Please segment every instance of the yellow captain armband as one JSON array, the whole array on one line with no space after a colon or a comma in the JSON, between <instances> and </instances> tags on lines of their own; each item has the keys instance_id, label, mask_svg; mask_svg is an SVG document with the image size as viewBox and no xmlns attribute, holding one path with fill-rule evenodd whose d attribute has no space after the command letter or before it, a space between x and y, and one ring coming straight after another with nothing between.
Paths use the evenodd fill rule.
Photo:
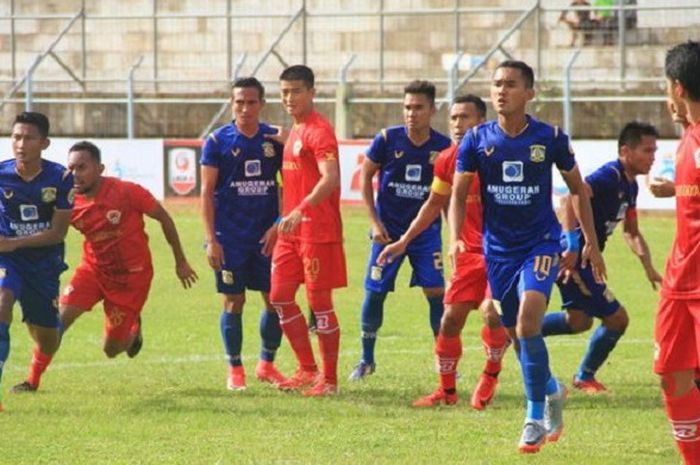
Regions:
<instances>
[{"instance_id":1,"label":"yellow captain armband","mask_svg":"<svg viewBox=\"0 0 700 465\"><path fill-rule=\"evenodd\" d=\"M436 176L435 176L432 183L431 188L432 192L440 195L447 196L451 194L452 187L451 183L445 181Z\"/></svg>"}]
</instances>

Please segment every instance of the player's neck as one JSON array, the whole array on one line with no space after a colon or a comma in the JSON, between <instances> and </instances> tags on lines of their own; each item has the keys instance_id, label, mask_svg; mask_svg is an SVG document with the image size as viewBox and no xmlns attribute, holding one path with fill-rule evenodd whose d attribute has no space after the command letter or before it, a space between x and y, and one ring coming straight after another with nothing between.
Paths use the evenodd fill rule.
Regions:
<instances>
[{"instance_id":1,"label":"player's neck","mask_svg":"<svg viewBox=\"0 0 700 465\"><path fill-rule=\"evenodd\" d=\"M249 138L253 137L258 133L259 129L259 122L257 121L246 124L241 123L237 121L235 123L236 127L240 133Z\"/></svg>"},{"instance_id":2,"label":"player's neck","mask_svg":"<svg viewBox=\"0 0 700 465\"><path fill-rule=\"evenodd\" d=\"M91 200L95 198L100 190L101 187L103 182L103 176L99 176L93 185L89 190L82 192L82 195L86 198Z\"/></svg>"},{"instance_id":3,"label":"player's neck","mask_svg":"<svg viewBox=\"0 0 700 465\"><path fill-rule=\"evenodd\" d=\"M687 109L687 113L686 117L691 126L697 125L700 121L700 103L688 102L686 105Z\"/></svg>"},{"instance_id":4,"label":"player's neck","mask_svg":"<svg viewBox=\"0 0 700 465\"><path fill-rule=\"evenodd\" d=\"M30 163L20 162L16 162L16 171L19 176L25 181L29 181L36 177L41 171L42 167L42 158L38 158Z\"/></svg>"},{"instance_id":5,"label":"player's neck","mask_svg":"<svg viewBox=\"0 0 700 465\"><path fill-rule=\"evenodd\" d=\"M625 178L630 182L634 180L636 176L635 173L633 173L629 163L626 158L622 157L619 158L620 162L622 165Z\"/></svg>"},{"instance_id":6,"label":"player's neck","mask_svg":"<svg viewBox=\"0 0 700 465\"><path fill-rule=\"evenodd\" d=\"M412 143L416 146L421 146L429 140L431 131L430 127L419 129L406 129L407 136Z\"/></svg>"},{"instance_id":7,"label":"player's neck","mask_svg":"<svg viewBox=\"0 0 700 465\"><path fill-rule=\"evenodd\" d=\"M304 123L310 116L313 112L314 110L313 106L308 109L296 115L292 115L292 119L294 123L294 125L299 125Z\"/></svg>"},{"instance_id":8,"label":"player's neck","mask_svg":"<svg viewBox=\"0 0 700 465\"><path fill-rule=\"evenodd\" d=\"M529 123L526 114L524 113L520 113L509 115L498 115L498 125L507 136L512 137L516 137L526 130Z\"/></svg>"}]
</instances>

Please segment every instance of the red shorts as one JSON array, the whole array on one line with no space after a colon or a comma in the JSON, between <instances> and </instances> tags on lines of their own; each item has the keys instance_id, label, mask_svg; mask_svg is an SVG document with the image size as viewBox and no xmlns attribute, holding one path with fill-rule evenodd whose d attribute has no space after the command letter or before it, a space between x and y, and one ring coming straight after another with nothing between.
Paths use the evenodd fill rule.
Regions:
<instances>
[{"instance_id":1,"label":"red shorts","mask_svg":"<svg viewBox=\"0 0 700 465\"><path fill-rule=\"evenodd\" d=\"M100 301L104 300L105 324L104 329L105 337L120 341L127 340L132 326L136 322L147 299L154 271L150 267L139 272L111 277L99 273L87 264L81 263L76 270L70 282L66 287L60 299L61 305L77 307L88 311Z\"/></svg>"},{"instance_id":2,"label":"red shorts","mask_svg":"<svg viewBox=\"0 0 700 465\"><path fill-rule=\"evenodd\" d=\"M457 260L456 269L448 284L444 299L444 304L451 304L473 302L478 305L483 301L486 296L487 281L485 260L483 254L470 253L466 252L458 255Z\"/></svg>"},{"instance_id":3,"label":"red shorts","mask_svg":"<svg viewBox=\"0 0 700 465\"><path fill-rule=\"evenodd\" d=\"M657 374L661 374L698 368L700 359L700 300L692 300L670 299L662 297L659 304L655 324L655 353L654 370Z\"/></svg>"},{"instance_id":4,"label":"red shorts","mask_svg":"<svg viewBox=\"0 0 700 465\"><path fill-rule=\"evenodd\" d=\"M272 287L284 284L292 283L305 284L306 288L318 290L341 288L347 286L347 279L345 257L342 243L306 243L295 240L278 239L273 254L271 283Z\"/></svg>"}]
</instances>

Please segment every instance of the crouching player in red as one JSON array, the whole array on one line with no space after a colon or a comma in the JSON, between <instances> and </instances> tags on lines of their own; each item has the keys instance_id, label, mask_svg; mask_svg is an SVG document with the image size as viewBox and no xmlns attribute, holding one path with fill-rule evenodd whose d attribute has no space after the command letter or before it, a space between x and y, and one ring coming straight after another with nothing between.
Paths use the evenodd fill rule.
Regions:
<instances>
[{"instance_id":1,"label":"crouching player in red","mask_svg":"<svg viewBox=\"0 0 700 465\"><path fill-rule=\"evenodd\" d=\"M675 440L686 465L700 465L700 392L693 381L700 366L700 43L690 41L673 47L666 55L665 68L669 97L680 115L684 115L688 123L677 151L675 184L676 206L676 235L666 267L661 290L661 298L657 312L655 326L655 340L656 348L654 370L661 378L662 390L667 416L671 424Z\"/></svg>"},{"instance_id":2,"label":"crouching player in red","mask_svg":"<svg viewBox=\"0 0 700 465\"><path fill-rule=\"evenodd\" d=\"M279 225L279 237L273 253L270 299L279 316L281 326L297 358L298 366L295 374L277 385L282 390L294 390L314 386L302 392L307 396L325 396L337 393L337 364L339 352L340 330L332 300L332 289L346 286L346 270L342 239L342 224L339 205L340 195L340 173L337 142L331 124L314 109L314 75L311 69L302 65L295 65L284 70L280 77L280 90L283 105L295 123L284 146L282 171L283 183L283 217ZM323 375L319 375L304 316L295 300L296 292L300 284L305 284L308 302L316 318L317 333L323 365Z\"/></svg>"},{"instance_id":3,"label":"crouching player in red","mask_svg":"<svg viewBox=\"0 0 700 465\"><path fill-rule=\"evenodd\" d=\"M481 332L482 342L488 358L485 367L471 399L472 408L483 410L492 401L501 368L501 361L509 340L506 332L490 300L485 300L487 284L485 263L482 246L481 219L482 214L479 184L474 182L464 207L469 220L463 224L462 237L469 251L459 256L444 299L445 311L436 340L435 351L438 358L440 374L440 386L432 393L413 402L414 407L428 407L442 404L453 405L458 399L456 388L457 366L462 353L461 333L470 311L479 307L483 313L485 324ZM456 159L457 147L468 130L484 122L486 115L486 104L478 97L471 94L455 98L450 110L450 129L453 145L439 154L434 166L434 179L429 197L408 229L398 240L384 249L377 260L381 264L403 254L409 242L437 218L449 202Z\"/></svg>"},{"instance_id":4,"label":"crouching player in red","mask_svg":"<svg viewBox=\"0 0 700 465\"><path fill-rule=\"evenodd\" d=\"M143 220L144 214L160 222L165 237L173 250L176 273L184 288L189 288L198 278L185 258L175 226L169 214L145 188L133 183L101 175L104 169L99 148L90 142L85 141L74 144L69 151L68 168L74 173L75 201L70 223L85 236L82 259L60 299L60 318L65 332L76 319L100 301L104 301L105 321L103 348L106 355L112 358L125 351L130 358L137 355L143 344L140 314L148 295L153 274L152 262ZM36 391L41 375L51 360L38 360L35 356L30 371L33 376L22 384L25 391Z\"/></svg>"}]
</instances>

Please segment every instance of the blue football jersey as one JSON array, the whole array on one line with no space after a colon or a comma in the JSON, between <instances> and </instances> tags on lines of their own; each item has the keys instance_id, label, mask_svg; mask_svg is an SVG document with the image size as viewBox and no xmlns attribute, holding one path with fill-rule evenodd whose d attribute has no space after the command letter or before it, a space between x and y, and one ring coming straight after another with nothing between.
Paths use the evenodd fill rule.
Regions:
<instances>
[{"instance_id":1,"label":"blue football jersey","mask_svg":"<svg viewBox=\"0 0 700 465\"><path fill-rule=\"evenodd\" d=\"M42 160L42 168L38 175L29 181L24 180L17 174L15 159L0 161L0 234L7 237L29 236L49 229L55 209L66 210L72 209L73 199L73 176L63 165L47 160ZM63 256L64 243L43 247L19 249L11 253L34 262Z\"/></svg>"},{"instance_id":2,"label":"blue football jersey","mask_svg":"<svg viewBox=\"0 0 700 465\"><path fill-rule=\"evenodd\" d=\"M408 136L405 126L395 126L382 130L374 139L366 155L373 162L380 165L379 178L379 186L376 202L376 209L381 220L394 240L406 231L429 195L433 177L433 167L435 160L441 151L450 146L451 142L448 137L432 129L428 140L420 146L415 146ZM440 222L439 217L430 229L439 228Z\"/></svg>"},{"instance_id":3,"label":"blue football jersey","mask_svg":"<svg viewBox=\"0 0 700 465\"><path fill-rule=\"evenodd\" d=\"M561 233L561 228L552 206L552 166L556 165L560 171L569 171L575 167L574 156L569 144L568 136L556 127L545 124L528 115L528 124L522 133L514 137L507 136L495 121L490 121L474 128L466 134L458 150L457 172L478 172L484 211L484 251L490 259L507 260L525 254L543 241L558 241Z\"/></svg>"},{"instance_id":4,"label":"blue football jersey","mask_svg":"<svg viewBox=\"0 0 700 465\"><path fill-rule=\"evenodd\" d=\"M279 215L279 203L277 175L281 167L283 145L264 137L265 134L274 134L278 131L261 122L257 134L251 138L241 133L233 122L218 129L209 136L204 143L200 164L218 168L218 176L214 194L215 220L215 229L218 240L223 246L259 246L259 241Z\"/></svg>"},{"instance_id":5,"label":"blue football jersey","mask_svg":"<svg viewBox=\"0 0 700 465\"><path fill-rule=\"evenodd\" d=\"M617 224L624 219L627 210L636 208L636 201L638 193L638 185L636 180L629 181L624 174L624 169L619 159L605 164L586 177L586 182L591 186L593 193L591 200L595 229L600 249L603 250L608 236L612 234Z\"/></svg>"}]
</instances>

